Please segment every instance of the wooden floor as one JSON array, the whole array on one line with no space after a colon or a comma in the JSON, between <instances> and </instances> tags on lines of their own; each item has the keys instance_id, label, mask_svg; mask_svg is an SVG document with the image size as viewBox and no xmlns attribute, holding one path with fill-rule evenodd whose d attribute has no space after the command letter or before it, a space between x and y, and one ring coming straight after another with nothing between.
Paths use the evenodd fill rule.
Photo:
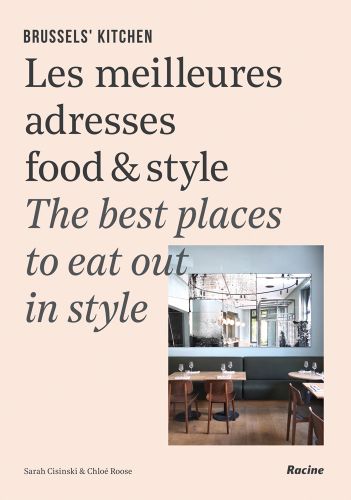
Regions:
<instances>
[{"instance_id":1,"label":"wooden floor","mask_svg":"<svg viewBox=\"0 0 351 500\"><path fill-rule=\"evenodd\" d=\"M288 401L236 401L236 409L241 414L236 421L230 422L230 433L226 435L226 423L212 419L211 423L210 434L207 434L207 402L199 400L200 420L189 422L189 434L185 434L185 423L175 421L172 414L169 423L169 445L176 445L291 445L291 433L290 442L286 442L287 410ZM308 423L298 423L296 430L296 445L307 445L307 433ZM214 411L223 411L223 405L214 405ZM183 411L182 405L177 405L176 413Z\"/></svg>"}]
</instances>

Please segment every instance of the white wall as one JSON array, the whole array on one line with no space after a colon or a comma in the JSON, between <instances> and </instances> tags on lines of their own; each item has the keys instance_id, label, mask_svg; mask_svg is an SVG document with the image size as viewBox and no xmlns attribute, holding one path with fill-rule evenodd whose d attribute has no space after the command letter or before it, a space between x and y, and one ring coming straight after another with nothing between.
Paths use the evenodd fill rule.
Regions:
<instances>
[{"instance_id":1,"label":"white wall","mask_svg":"<svg viewBox=\"0 0 351 500\"><path fill-rule=\"evenodd\" d=\"M169 253L176 255L184 248L190 257L183 262L189 266L186 272L191 273L288 273L292 274L303 273L312 273L312 346L308 348L218 348L169 348L169 356L183 356L273 356L323 356L323 337L324 333L323 312L323 246L269 246L258 245L254 246L169 246Z\"/></svg>"},{"instance_id":2,"label":"white wall","mask_svg":"<svg viewBox=\"0 0 351 500\"><path fill-rule=\"evenodd\" d=\"M175 275L170 275L168 282L168 304L169 306L184 312L189 312L189 296L188 285L179 276Z\"/></svg>"},{"instance_id":3,"label":"white wall","mask_svg":"<svg viewBox=\"0 0 351 500\"><path fill-rule=\"evenodd\" d=\"M190 330L191 312L189 315L189 291L187 283L185 283L183 279L176 275L170 275L168 282L168 306L172 307L184 313L183 316L183 341L185 346L190 346Z\"/></svg>"}]
</instances>

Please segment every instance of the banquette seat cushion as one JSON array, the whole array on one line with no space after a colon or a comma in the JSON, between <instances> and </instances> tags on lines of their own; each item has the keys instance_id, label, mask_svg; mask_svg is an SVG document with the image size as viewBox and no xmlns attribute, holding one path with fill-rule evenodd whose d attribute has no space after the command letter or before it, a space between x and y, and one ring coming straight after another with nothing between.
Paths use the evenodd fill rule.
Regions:
<instances>
[{"instance_id":1,"label":"banquette seat cushion","mask_svg":"<svg viewBox=\"0 0 351 500\"><path fill-rule=\"evenodd\" d=\"M243 398L254 400L264 399L273 400L287 400L289 392L288 387L289 382L293 382L299 386L303 383L289 378L288 373L303 369L304 361L308 361L310 369L314 360L317 364L317 371L322 371L324 368L323 357L295 356L291 357L285 356L278 357L247 357L243 358L244 366L244 370L246 373L246 379L243 389Z\"/></svg>"}]
</instances>

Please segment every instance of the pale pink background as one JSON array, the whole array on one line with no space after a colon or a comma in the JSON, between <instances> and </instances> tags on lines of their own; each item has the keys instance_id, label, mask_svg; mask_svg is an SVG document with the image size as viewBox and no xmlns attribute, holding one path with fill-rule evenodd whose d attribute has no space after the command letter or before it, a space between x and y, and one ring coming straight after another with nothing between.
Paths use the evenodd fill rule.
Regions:
<instances>
[{"instance_id":1,"label":"pale pink background","mask_svg":"<svg viewBox=\"0 0 351 500\"><path fill-rule=\"evenodd\" d=\"M2 186L2 256L1 447L0 498L11 500L145 498L213 498L217 496L263 497L293 499L301 490L306 498L328 498L347 478L349 346L349 247L347 243L349 180L346 151L349 92L348 21L346 2L299 1L290 3L276 1L230 2L67 2L11 2L2 15ZM172 238L177 207L194 203L209 194L212 206L283 206L282 224L278 230L188 231L187 244L325 244L325 348L328 385L326 393L327 444L323 447L167 447L167 278L132 277L125 265L120 276L100 278L69 278L62 267L68 256L83 250L86 254L110 252L119 247L128 263L137 252L166 254L168 244L180 244ZM27 151L38 148L50 159L87 158L93 150L102 149L106 158L123 149L142 160L175 155L195 160L203 148L214 158L225 158L231 166L229 180L224 184L198 183L183 194L167 182L121 187L113 183L61 183L30 185L24 182ZM153 56L183 56L194 65L282 66L283 85L278 89L93 89L90 68L100 64L150 65ZM27 231L29 216L25 201L32 196L61 196L68 206L87 205L92 209L91 221L96 217L99 197L110 196L117 206L154 206L164 199L173 211L166 231L96 231L92 225L84 231ZM71 112L175 112L176 133L170 136L72 136L29 138L24 133L25 113L52 110L62 101ZM73 300L86 300L93 294L102 299L115 300L128 288L136 300L149 298L148 320L136 326L115 324L97 335L92 334L90 325L67 325L62 318L53 326L30 326L25 323L25 303L34 289L40 298L57 299L62 310ZM23 46L22 31L25 27L153 28L154 44L145 46L83 45ZM38 57L43 68L53 64L84 66L87 79L83 89L25 89L26 73L25 57ZM133 467L133 477L24 476L23 467L68 467L72 466ZM56 252L63 265L54 277L30 279L25 276L26 254L35 247L42 253ZM326 469L324 477L286 477L287 464L320 466Z\"/></svg>"}]
</instances>

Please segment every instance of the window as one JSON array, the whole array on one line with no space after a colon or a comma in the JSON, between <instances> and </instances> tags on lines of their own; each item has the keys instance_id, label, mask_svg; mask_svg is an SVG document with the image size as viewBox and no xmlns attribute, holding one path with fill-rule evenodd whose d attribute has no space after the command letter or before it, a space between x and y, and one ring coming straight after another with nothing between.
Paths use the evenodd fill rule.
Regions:
<instances>
[{"instance_id":1,"label":"window","mask_svg":"<svg viewBox=\"0 0 351 500\"><path fill-rule=\"evenodd\" d=\"M257 318L256 309L251 309L250 324L250 343L253 344L257 344Z\"/></svg>"},{"instance_id":2,"label":"window","mask_svg":"<svg viewBox=\"0 0 351 500\"><path fill-rule=\"evenodd\" d=\"M301 320L306 321L310 324L311 320L311 285L309 281L301 290L300 300L301 306Z\"/></svg>"}]
</instances>

